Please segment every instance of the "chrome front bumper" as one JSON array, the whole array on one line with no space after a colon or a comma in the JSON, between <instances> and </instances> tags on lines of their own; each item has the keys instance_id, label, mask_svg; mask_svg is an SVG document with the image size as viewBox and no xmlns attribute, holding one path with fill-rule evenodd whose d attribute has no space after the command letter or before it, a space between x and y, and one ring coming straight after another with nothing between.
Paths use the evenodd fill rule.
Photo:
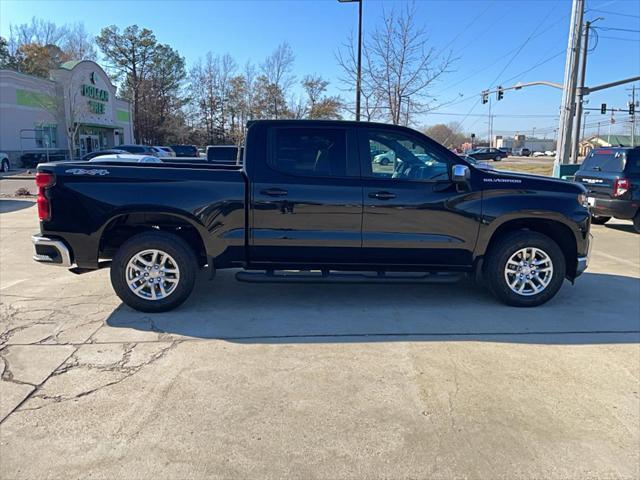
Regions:
<instances>
[{"instance_id":1,"label":"chrome front bumper","mask_svg":"<svg viewBox=\"0 0 640 480\"><path fill-rule=\"evenodd\" d=\"M60 240L56 240L41 236L33 235L32 239L36 252L33 256L33 260L37 262L50 264L56 266L66 267L68 268L72 267L71 254L67 246Z\"/></svg>"},{"instance_id":2,"label":"chrome front bumper","mask_svg":"<svg viewBox=\"0 0 640 480\"><path fill-rule=\"evenodd\" d=\"M589 258L588 256L580 256L582 257L578 257L577 263L576 276L580 275L586 270L588 266Z\"/></svg>"},{"instance_id":3,"label":"chrome front bumper","mask_svg":"<svg viewBox=\"0 0 640 480\"><path fill-rule=\"evenodd\" d=\"M593 243L593 235L589 233L589 241L587 255L583 256L578 256L576 270L576 277L582 274L587 268L589 263L589 259Z\"/></svg>"}]
</instances>

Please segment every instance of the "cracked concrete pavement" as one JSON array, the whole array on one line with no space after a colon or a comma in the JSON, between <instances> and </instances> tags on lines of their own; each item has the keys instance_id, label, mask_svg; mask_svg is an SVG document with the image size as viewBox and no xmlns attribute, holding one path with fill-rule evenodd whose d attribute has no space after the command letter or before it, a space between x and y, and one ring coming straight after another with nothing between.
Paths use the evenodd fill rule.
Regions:
<instances>
[{"instance_id":1,"label":"cracked concrete pavement","mask_svg":"<svg viewBox=\"0 0 640 480\"><path fill-rule=\"evenodd\" d=\"M538 309L513 309L497 304L489 295L470 285L251 285L235 282L232 272L223 272L211 282L201 277L193 296L178 311L156 315L141 314L121 305L109 286L107 270L80 276L32 262L29 236L37 230L36 211L30 204L0 205L0 456L0 478L282 478L639 478L640 470L640 240L624 222L594 227L595 243L590 270L573 287L567 283L555 300Z\"/></svg>"}]
</instances>

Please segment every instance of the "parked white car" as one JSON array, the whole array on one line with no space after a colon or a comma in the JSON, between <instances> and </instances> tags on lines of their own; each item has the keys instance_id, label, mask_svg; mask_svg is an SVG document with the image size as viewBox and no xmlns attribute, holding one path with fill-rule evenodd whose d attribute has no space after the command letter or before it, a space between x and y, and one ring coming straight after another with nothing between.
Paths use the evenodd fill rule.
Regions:
<instances>
[{"instance_id":1,"label":"parked white car","mask_svg":"<svg viewBox=\"0 0 640 480\"><path fill-rule=\"evenodd\" d=\"M532 156L535 157L541 157L547 155L543 152L536 151L532 153Z\"/></svg>"},{"instance_id":2,"label":"parked white car","mask_svg":"<svg viewBox=\"0 0 640 480\"><path fill-rule=\"evenodd\" d=\"M556 151L546 151L544 152L546 156L548 156L555 157L556 153Z\"/></svg>"},{"instance_id":3,"label":"parked white car","mask_svg":"<svg viewBox=\"0 0 640 480\"><path fill-rule=\"evenodd\" d=\"M390 151L376 155L373 160L373 163L376 163L382 165L387 165L394 162L395 160L395 152L391 150Z\"/></svg>"},{"instance_id":4,"label":"parked white car","mask_svg":"<svg viewBox=\"0 0 640 480\"><path fill-rule=\"evenodd\" d=\"M151 149L155 152L157 156L161 158L164 157L175 157L176 155L174 151L169 147L159 146L152 146Z\"/></svg>"},{"instance_id":5,"label":"parked white car","mask_svg":"<svg viewBox=\"0 0 640 480\"><path fill-rule=\"evenodd\" d=\"M147 155L123 154L110 154L96 157L90 160L89 159L89 163L111 163L116 162L139 163L162 163L161 159L155 156Z\"/></svg>"},{"instance_id":6,"label":"parked white car","mask_svg":"<svg viewBox=\"0 0 640 480\"><path fill-rule=\"evenodd\" d=\"M10 161L8 156L6 153L0 152L0 171L4 173L9 171L11 167Z\"/></svg>"}]
</instances>

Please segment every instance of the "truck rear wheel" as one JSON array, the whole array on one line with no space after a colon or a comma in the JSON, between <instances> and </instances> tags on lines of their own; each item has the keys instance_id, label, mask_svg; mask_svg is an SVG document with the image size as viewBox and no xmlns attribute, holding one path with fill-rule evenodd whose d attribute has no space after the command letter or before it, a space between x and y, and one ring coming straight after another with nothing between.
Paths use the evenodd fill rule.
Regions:
<instances>
[{"instance_id":1,"label":"truck rear wheel","mask_svg":"<svg viewBox=\"0 0 640 480\"><path fill-rule=\"evenodd\" d=\"M184 302L192 292L198 268L195 254L186 242L176 235L159 231L141 233L132 237L119 248L113 260L110 273L112 285L116 293L122 301L133 309L145 312L163 312L175 308Z\"/></svg>"},{"instance_id":2,"label":"truck rear wheel","mask_svg":"<svg viewBox=\"0 0 640 480\"><path fill-rule=\"evenodd\" d=\"M503 302L511 306L524 307L538 306L553 298L561 287L565 277L566 269L566 264L563 252L555 241L540 233L528 231L518 231L509 233L499 239L489 252L486 264L485 277L492 293Z\"/></svg>"}]
</instances>

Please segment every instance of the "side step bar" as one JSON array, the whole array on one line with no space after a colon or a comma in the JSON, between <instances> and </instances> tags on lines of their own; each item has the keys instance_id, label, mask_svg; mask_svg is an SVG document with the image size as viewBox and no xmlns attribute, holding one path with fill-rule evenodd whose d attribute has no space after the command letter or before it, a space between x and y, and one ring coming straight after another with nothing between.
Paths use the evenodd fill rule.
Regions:
<instances>
[{"instance_id":1,"label":"side step bar","mask_svg":"<svg viewBox=\"0 0 640 480\"><path fill-rule=\"evenodd\" d=\"M416 274L409 273L383 272L345 272L323 271L304 271L285 270L281 271L243 271L236 273L236 280L251 283L380 283L384 284L395 283L403 284L426 283L432 284L437 283L455 283L464 278L466 274L456 272L434 273L417 272Z\"/></svg>"}]
</instances>

